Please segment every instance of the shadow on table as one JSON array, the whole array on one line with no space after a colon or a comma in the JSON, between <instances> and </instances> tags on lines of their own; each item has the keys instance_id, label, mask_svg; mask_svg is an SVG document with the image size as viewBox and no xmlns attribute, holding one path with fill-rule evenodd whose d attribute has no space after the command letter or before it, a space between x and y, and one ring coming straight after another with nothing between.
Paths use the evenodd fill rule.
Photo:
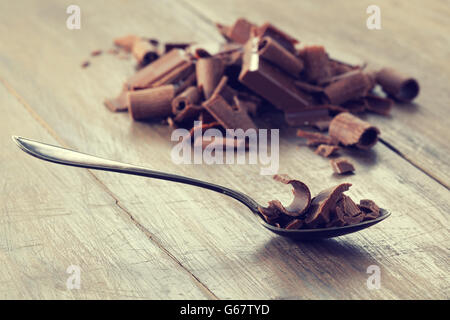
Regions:
<instances>
[{"instance_id":1,"label":"shadow on table","mask_svg":"<svg viewBox=\"0 0 450 320\"><path fill-rule=\"evenodd\" d=\"M274 269L274 273L279 273L280 269L289 272L299 273L301 269L306 269L320 278L324 273L339 277L340 281L346 281L346 278L359 277L366 277L366 271L368 266L381 263L372 258L363 247L356 245L350 241L346 241L344 237L338 239L328 239L309 241L299 241L278 237L274 237L258 250L255 254L257 258L268 262L266 264ZM299 278L304 278L305 274L298 274Z\"/></svg>"}]
</instances>

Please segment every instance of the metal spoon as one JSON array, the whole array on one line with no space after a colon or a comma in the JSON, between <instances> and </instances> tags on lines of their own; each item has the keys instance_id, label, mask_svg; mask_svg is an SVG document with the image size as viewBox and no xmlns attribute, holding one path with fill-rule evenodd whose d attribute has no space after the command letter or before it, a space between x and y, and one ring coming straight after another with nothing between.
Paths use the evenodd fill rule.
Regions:
<instances>
[{"instance_id":1,"label":"metal spoon","mask_svg":"<svg viewBox=\"0 0 450 320\"><path fill-rule=\"evenodd\" d=\"M382 208L381 214L378 218L351 225L340 227L309 229L288 230L273 226L265 222L264 218L260 214L258 210L259 205L253 199L242 193L222 186L186 177L155 171L142 167L105 159L68 149L39 142L16 136L12 136L13 140L22 150L31 155L40 159L60 164L91 169L110 171L172 181L187 184L215 191L231 197L239 201L245 205L257 216L259 221L263 226L276 234L294 239L307 240L329 238L339 236L355 232L371 226L383 220L391 214Z\"/></svg>"}]
</instances>

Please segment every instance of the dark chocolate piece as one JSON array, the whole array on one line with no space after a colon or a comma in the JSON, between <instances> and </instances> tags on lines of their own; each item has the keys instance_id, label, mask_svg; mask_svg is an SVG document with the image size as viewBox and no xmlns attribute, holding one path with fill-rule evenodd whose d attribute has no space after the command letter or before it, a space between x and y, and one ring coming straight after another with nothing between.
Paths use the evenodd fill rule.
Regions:
<instances>
[{"instance_id":1,"label":"dark chocolate piece","mask_svg":"<svg viewBox=\"0 0 450 320\"><path fill-rule=\"evenodd\" d=\"M254 29L255 36L261 38L268 37L272 38L276 41L282 46L290 52L295 53L295 45L298 44L298 40L297 40L274 26L268 22L267 22L262 25Z\"/></svg>"},{"instance_id":2,"label":"dark chocolate piece","mask_svg":"<svg viewBox=\"0 0 450 320\"><path fill-rule=\"evenodd\" d=\"M345 146L355 146L361 149L368 149L374 146L378 140L378 136L380 132L379 129L360 119L346 112L344 112L336 116L331 122L329 128L329 135L336 140Z\"/></svg>"},{"instance_id":3,"label":"dark chocolate piece","mask_svg":"<svg viewBox=\"0 0 450 320\"><path fill-rule=\"evenodd\" d=\"M220 95L213 95L212 97L203 103L203 107L205 107L212 116L225 128L233 129L237 128L241 129L245 131L248 129L256 129L256 126L247 113L247 110L231 105Z\"/></svg>"},{"instance_id":4,"label":"dark chocolate piece","mask_svg":"<svg viewBox=\"0 0 450 320\"><path fill-rule=\"evenodd\" d=\"M330 163L334 172L338 174L343 174L353 172L355 171L355 169L352 163L347 159L341 158L337 158L339 159L334 159L330 160Z\"/></svg>"},{"instance_id":5,"label":"dark chocolate piece","mask_svg":"<svg viewBox=\"0 0 450 320\"><path fill-rule=\"evenodd\" d=\"M257 52L257 39L252 39L246 46L243 61L242 71L239 76L239 81L266 99L279 109L286 111L297 111L313 103L312 97L299 91L294 84L292 78L263 59L260 58Z\"/></svg>"},{"instance_id":6,"label":"dark chocolate piece","mask_svg":"<svg viewBox=\"0 0 450 320\"><path fill-rule=\"evenodd\" d=\"M291 52L286 49L282 46L275 40L269 37L265 37L258 40L258 52L259 56L269 61L284 71L297 78L300 74L304 66L302 61Z\"/></svg>"},{"instance_id":7,"label":"dark chocolate piece","mask_svg":"<svg viewBox=\"0 0 450 320\"><path fill-rule=\"evenodd\" d=\"M403 102L409 102L413 100L419 93L419 85L417 81L413 78L407 76L391 68L384 68L379 71L376 75L376 80L387 94L393 97L397 100Z\"/></svg>"}]
</instances>

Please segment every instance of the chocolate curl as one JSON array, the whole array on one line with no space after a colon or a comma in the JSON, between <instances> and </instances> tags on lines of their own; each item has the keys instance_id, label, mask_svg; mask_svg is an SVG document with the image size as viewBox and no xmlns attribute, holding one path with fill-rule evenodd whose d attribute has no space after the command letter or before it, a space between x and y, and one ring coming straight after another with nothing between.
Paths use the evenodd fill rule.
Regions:
<instances>
[{"instance_id":1,"label":"chocolate curl","mask_svg":"<svg viewBox=\"0 0 450 320\"><path fill-rule=\"evenodd\" d=\"M297 180L291 179L288 175L283 174L273 176L275 180L285 184L291 184L293 188L294 199L289 206L283 208L283 212L288 215L296 217L302 215L308 209L311 202L311 194L309 188L302 182Z\"/></svg>"},{"instance_id":2,"label":"chocolate curl","mask_svg":"<svg viewBox=\"0 0 450 320\"><path fill-rule=\"evenodd\" d=\"M254 29L255 36L260 38L269 37L273 39L286 49L291 52L295 54L295 45L298 44L298 40L290 36L284 32L267 22L262 25Z\"/></svg>"},{"instance_id":3,"label":"chocolate curl","mask_svg":"<svg viewBox=\"0 0 450 320\"><path fill-rule=\"evenodd\" d=\"M175 89L173 85L166 85L160 87L128 92L129 106L129 110L131 117L135 120L141 120L154 118L167 117L172 114L171 106L171 102L175 95Z\"/></svg>"},{"instance_id":4,"label":"chocolate curl","mask_svg":"<svg viewBox=\"0 0 450 320\"><path fill-rule=\"evenodd\" d=\"M149 64L159 58L159 54L158 54L156 46L152 45L148 40L142 40L142 39L134 42L132 48L132 53L135 58L140 66L145 66Z\"/></svg>"},{"instance_id":5,"label":"chocolate curl","mask_svg":"<svg viewBox=\"0 0 450 320\"><path fill-rule=\"evenodd\" d=\"M306 224L310 227L316 227L322 224L330 223L331 211L335 209L337 202L342 198L342 193L346 191L350 188L351 184L349 183L344 183L335 187L329 188L322 191L316 196L315 196L311 202L310 209L307 211L305 220Z\"/></svg>"},{"instance_id":6,"label":"chocolate curl","mask_svg":"<svg viewBox=\"0 0 450 320\"><path fill-rule=\"evenodd\" d=\"M195 119L200 113L204 109L196 104L200 101L201 95L199 90L196 86L191 86L186 89L172 100L172 111L174 115L175 113L174 121L178 123L184 122Z\"/></svg>"},{"instance_id":7,"label":"chocolate curl","mask_svg":"<svg viewBox=\"0 0 450 320\"><path fill-rule=\"evenodd\" d=\"M409 102L413 100L419 93L419 85L417 81L413 78L407 76L391 68L385 68L376 73L376 79L377 83L381 85L382 89L389 95L399 101L404 102Z\"/></svg>"},{"instance_id":8,"label":"chocolate curl","mask_svg":"<svg viewBox=\"0 0 450 320\"><path fill-rule=\"evenodd\" d=\"M201 96L200 92L198 88L194 86L189 86L191 87L186 88L183 92L176 96L172 101L172 111L175 115L179 113L187 107L195 105L200 101Z\"/></svg>"},{"instance_id":9,"label":"chocolate curl","mask_svg":"<svg viewBox=\"0 0 450 320\"><path fill-rule=\"evenodd\" d=\"M236 42L241 44L245 44L247 42L251 35L251 31L254 26L252 23L247 20L243 18L240 18L236 20L236 22L227 30L226 37L226 38L232 40L230 41Z\"/></svg>"},{"instance_id":10,"label":"chocolate curl","mask_svg":"<svg viewBox=\"0 0 450 320\"><path fill-rule=\"evenodd\" d=\"M302 59L304 63L304 70L305 76L308 82L317 83L319 80L330 77L331 73L328 55L327 54L323 46L309 46L302 49L299 54Z\"/></svg>"},{"instance_id":11,"label":"chocolate curl","mask_svg":"<svg viewBox=\"0 0 450 320\"><path fill-rule=\"evenodd\" d=\"M135 42L140 40L140 37L139 37L135 35L129 35L121 37L115 39L114 42L115 45L123 49L128 52L131 52L134 44Z\"/></svg>"},{"instance_id":12,"label":"chocolate curl","mask_svg":"<svg viewBox=\"0 0 450 320\"><path fill-rule=\"evenodd\" d=\"M197 85L202 88L205 99L209 99L223 75L224 71L224 64L221 58L214 57L208 58L202 58L197 61L196 66Z\"/></svg>"},{"instance_id":13,"label":"chocolate curl","mask_svg":"<svg viewBox=\"0 0 450 320\"><path fill-rule=\"evenodd\" d=\"M131 90L149 88L153 83L161 79L170 72L179 67L183 65L190 64L189 58L187 54L183 50L179 49L172 49L168 54L163 55L152 63L143 68L137 72L127 80L126 85L130 91Z\"/></svg>"},{"instance_id":14,"label":"chocolate curl","mask_svg":"<svg viewBox=\"0 0 450 320\"><path fill-rule=\"evenodd\" d=\"M271 62L279 67L279 68L297 78L298 78L304 66L302 61L289 51L286 49L273 39L269 37L264 37L259 40L258 45L258 50L259 56Z\"/></svg>"},{"instance_id":15,"label":"chocolate curl","mask_svg":"<svg viewBox=\"0 0 450 320\"><path fill-rule=\"evenodd\" d=\"M297 111L313 103L312 97L299 91L293 83L293 79L289 76L263 59L260 58L257 52L257 39L253 38L247 43L243 59L243 64L239 79L240 82L270 102L279 109L285 111Z\"/></svg>"},{"instance_id":16,"label":"chocolate curl","mask_svg":"<svg viewBox=\"0 0 450 320\"><path fill-rule=\"evenodd\" d=\"M374 146L378 140L378 136L380 133L379 129L360 119L346 112L344 112L336 116L331 122L329 128L329 135L345 146L355 146L361 149L368 149Z\"/></svg>"},{"instance_id":17,"label":"chocolate curl","mask_svg":"<svg viewBox=\"0 0 450 320\"><path fill-rule=\"evenodd\" d=\"M344 103L350 100L353 100L366 95L371 85L371 82L368 76L361 72L357 72L347 77L344 77L339 80L332 83L325 88L324 93L327 101L332 104L337 105Z\"/></svg>"},{"instance_id":18,"label":"chocolate curl","mask_svg":"<svg viewBox=\"0 0 450 320\"><path fill-rule=\"evenodd\" d=\"M374 95L369 95L365 97L366 105L366 109L375 113L376 113L383 115L389 115L393 105L393 101L390 99L381 97Z\"/></svg>"}]
</instances>

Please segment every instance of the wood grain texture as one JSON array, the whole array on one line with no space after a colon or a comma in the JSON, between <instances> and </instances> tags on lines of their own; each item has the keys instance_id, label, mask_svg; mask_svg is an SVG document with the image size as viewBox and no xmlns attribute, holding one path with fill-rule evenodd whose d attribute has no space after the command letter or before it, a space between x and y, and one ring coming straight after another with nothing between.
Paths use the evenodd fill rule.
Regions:
<instances>
[{"instance_id":1,"label":"wood grain texture","mask_svg":"<svg viewBox=\"0 0 450 320\"><path fill-rule=\"evenodd\" d=\"M380 143L369 153L349 153L356 161L356 175L343 177L334 176L327 160L317 156L297 139L291 130L283 130L280 148L281 155L280 172L302 179L316 193L325 187L345 181L353 183L350 195L356 199L370 198L391 211L392 217L378 225L361 233L319 242L297 243L276 236L263 229L248 210L233 200L214 193L172 183L101 172L91 172L106 193L115 199L114 208L124 222L131 222L142 233L128 239L133 245L144 235L170 255L192 278L191 291L186 287L186 294L200 298L211 297L240 299L293 298L355 299L362 298L449 298L448 213L450 209L448 190ZM170 129L157 123L132 123L127 114L112 114L101 104L104 98L117 94L125 78L132 73L132 61L123 61L107 54L91 59L91 67L81 70L80 64L92 50L109 47L113 37L133 32L173 40L192 39L198 41L220 38L209 22L197 15L183 3L173 1L117 2L106 7L97 2L80 2L86 22L80 31L67 31L62 17L69 2L61 1L48 2L30 5L25 13L18 4L8 3L9 14L0 9L0 39L8 39L14 29L14 41L0 52L0 75L6 85L38 115L41 124L49 128L54 138L64 144L85 152L223 184L251 195L262 204L273 198L289 201L289 190L270 178L259 175L259 167L254 165L206 166L173 164L170 157ZM51 164L35 164L38 160L22 158L29 166L36 165L35 176L65 174L69 178L84 175L81 169L60 168ZM366 285L368 265L380 265L382 279L381 290L369 290ZM220 20L232 21L240 12L226 10L239 7L228 1L229 7L217 4L203 11L213 19L221 9L224 13ZM265 17L291 32L295 25L290 27L277 14L288 11L285 7ZM73 209L77 196L68 193L58 213ZM19 134L52 142L50 138L27 130L29 121L24 120L26 132ZM145 297L146 287L141 281L148 280L146 275L139 275L134 284L143 291L136 296ZM170 279L164 278L154 285L163 287L172 280L186 283L182 273ZM10 292L19 292L21 282L11 281L6 286ZM248 17L258 22L270 4L264 4L260 18L255 11ZM211 294L197 291L197 281L204 285ZM151 274L154 262L147 262L143 268ZM425 133L414 132L427 141L434 139ZM11 266L11 274L19 274L19 264ZM27 17L27 25L20 23L16 16ZM119 245L108 248L116 253L121 250ZM27 201L43 196L36 192ZM96 229L107 229L100 220ZM24 179L17 179L16 185L25 184ZM95 181L82 184L94 188ZM394 113L393 122L403 117ZM92 219L102 213L92 211ZM67 297L56 291L54 296ZM55 197L62 192L55 188ZM14 241L10 234L5 241ZM177 270L175 265L166 270ZM19 212L24 210L16 205Z\"/></svg>"},{"instance_id":2,"label":"wood grain texture","mask_svg":"<svg viewBox=\"0 0 450 320\"><path fill-rule=\"evenodd\" d=\"M0 146L3 151L0 155L1 172L0 199L0 261L2 268L0 275L0 299L186 299L213 297L175 260L137 228L130 220L125 218L115 201L87 171L58 167L27 157L15 146L10 135L17 133L56 143L46 131L4 86L0 84L0 112L8 115L7 121L2 121L0 128ZM70 274L65 272L70 265L80 266L81 288L70 290L65 286Z\"/></svg>"},{"instance_id":3,"label":"wood grain texture","mask_svg":"<svg viewBox=\"0 0 450 320\"><path fill-rule=\"evenodd\" d=\"M291 0L281 2L266 0L251 0L243 2L238 0L220 1L213 5L207 0L184 1L185 5L194 9L200 16L209 21L230 24L243 15L256 24L270 21L298 39L303 43L324 45L331 55L352 61L366 61L371 68L392 67L417 79L421 87L421 92L413 104L397 104L393 109L390 117L370 115L366 119L381 128L381 138L412 163L426 172L448 188L450 184L450 146L448 142L449 128L448 121L442 121L450 117L448 105L450 94L447 88L450 81L450 39L446 35L450 33L450 26L446 21L450 13L450 7L444 0L425 4L421 0L409 1L395 1L383 0L374 2L369 0L357 1L329 1L320 6L314 1L299 1ZM372 4L377 4L381 10L382 30L369 30L366 26L366 8Z\"/></svg>"}]
</instances>

